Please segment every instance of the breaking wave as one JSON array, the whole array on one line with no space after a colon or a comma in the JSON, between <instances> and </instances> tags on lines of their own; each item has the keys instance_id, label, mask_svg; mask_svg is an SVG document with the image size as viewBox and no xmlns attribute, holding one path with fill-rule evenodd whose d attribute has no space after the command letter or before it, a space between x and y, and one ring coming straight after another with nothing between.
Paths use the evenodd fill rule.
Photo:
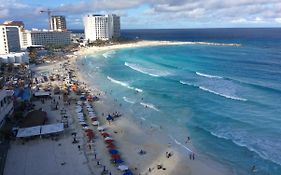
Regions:
<instances>
[{"instance_id":1,"label":"breaking wave","mask_svg":"<svg viewBox=\"0 0 281 175\"><path fill-rule=\"evenodd\" d=\"M118 84L129 89L134 90L138 92L143 92L143 90L141 89L129 86L126 82L121 82L123 81L116 80L108 76L107 75L107 79L116 84Z\"/></svg>"},{"instance_id":2,"label":"breaking wave","mask_svg":"<svg viewBox=\"0 0 281 175\"><path fill-rule=\"evenodd\" d=\"M136 102L124 96L123 99L124 101L129 103L134 104Z\"/></svg>"},{"instance_id":3,"label":"breaking wave","mask_svg":"<svg viewBox=\"0 0 281 175\"><path fill-rule=\"evenodd\" d=\"M140 104L145 107L148 108L152 109L159 112L160 110L156 108L153 104L145 103L141 102Z\"/></svg>"},{"instance_id":4,"label":"breaking wave","mask_svg":"<svg viewBox=\"0 0 281 175\"><path fill-rule=\"evenodd\" d=\"M243 101L247 101L247 99L234 96L228 95L221 93L215 91L202 86L200 86L190 83L186 82L181 80L180 83L184 85L192 86L200 89L204 91L206 91L210 93L214 93L213 94L221 96L229 99Z\"/></svg>"},{"instance_id":5,"label":"breaking wave","mask_svg":"<svg viewBox=\"0 0 281 175\"><path fill-rule=\"evenodd\" d=\"M101 55L105 58L111 57L114 53L115 55L115 51L109 51L104 53Z\"/></svg>"},{"instance_id":6,"label":"breaking wave","mask_svg":"<svg viewBox=\"0 0 281 175\"><path fill-rule=\"evenodd\" d=\"M204 87L199 86L199 89L212 93L218 95L229 99L243 101L247 101L247 99L233 96L228 95L214 91Z\"/></svg>"},{"instance_id":7,"label":"breaking wave","mask_svg":"<svg viewBox=\"0 0 281 175\"><path fill-rule=\"evenodd\" d=\"M203 77L212 78L222 79L224 78L219 76L206 74L200 72L196 72L196 74Z\"/></svg>"},{"instance_id":8,"label":"breaking wave","mask_svg":"<svg viewBox=\"0 0 281 175\"><path fill-rule=\"evenodd\" d=\"M161 71L148 68L145 68L140 66L136 64L130 63L125 62L124 65L138 72L149 75L155 77L167 76L171 74L170 73L166 71Z\"/></svg>"}]
</instances>

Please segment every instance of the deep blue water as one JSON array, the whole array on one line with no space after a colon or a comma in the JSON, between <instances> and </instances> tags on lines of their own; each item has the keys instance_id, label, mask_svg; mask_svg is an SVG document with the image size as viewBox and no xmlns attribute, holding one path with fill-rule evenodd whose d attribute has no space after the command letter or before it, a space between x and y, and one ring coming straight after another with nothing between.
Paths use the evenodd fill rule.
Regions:
<instances>
[{"instance_id":1,"label":"deep blue water","mask_svg":"<svg viewBox=\"0 0 281 175\"><path fill-rule=\"evenodd\" d=\"M118 50L96 55L89 55L80 61L85 65L84 71L90 79L94 77L101 89L108 91L112 90L112 98L120 99L127 112L133 114L134 117L154 126L161 125L165 130L166 134L183 143L187 135L185 128L190 134L193 144L199 152L225 164L238 174L250 174L251 167L255 165L257 169L256 174L262 175L266 174L277 175L281 174L281 60L281 29L192 29L188 30L123 30L121 35L130 38L140 37L140 39L153 40L188 41L198 41L222 43L238 43L242 46L210 45L203 45L197 44L173 46L160 46Z\"/></svg>"}]
</instances>

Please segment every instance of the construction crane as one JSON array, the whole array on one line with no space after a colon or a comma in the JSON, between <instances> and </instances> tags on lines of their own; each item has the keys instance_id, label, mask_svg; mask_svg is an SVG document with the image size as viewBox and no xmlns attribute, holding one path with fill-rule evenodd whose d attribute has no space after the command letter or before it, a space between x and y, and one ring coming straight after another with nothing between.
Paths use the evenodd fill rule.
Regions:
<instances>
[{"instance_id":1,"label":"construction crane","mask_svg":"<svg viewBox=\"0 0 281 175\"><path fill-rule=\"evenodd\" d=\"M46 10L41 10L40 13L47 13L48 15L48 20L49 30L52 30L51 17L52 10L48 9Z\"/></svg>"}]
</instances>

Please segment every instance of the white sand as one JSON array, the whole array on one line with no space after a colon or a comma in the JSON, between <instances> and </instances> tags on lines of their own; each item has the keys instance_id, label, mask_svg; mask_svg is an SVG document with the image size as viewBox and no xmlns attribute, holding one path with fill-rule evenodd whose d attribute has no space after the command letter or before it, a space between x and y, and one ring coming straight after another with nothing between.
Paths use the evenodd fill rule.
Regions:
<instances>
[{"instance_id":1,"label":"white sand","mask_svg":"<svg viewBox=\"0 0 281 175\"><path fill-rule=\"evenodd\" d=\"M232 46L240 46L240 44L231 43L229 44L218 43L200 42L186 42L168 41L137 41L139 42L122 44L108 46L100 47L89 47L80 49L80 50L75 54L80 55L94 54L101 51L115 50L113 49L131 48L142 47L151 46L158 46L177 45L195 45L193 44L202 45L213 45Z\"/></svg>"}]
</instances>

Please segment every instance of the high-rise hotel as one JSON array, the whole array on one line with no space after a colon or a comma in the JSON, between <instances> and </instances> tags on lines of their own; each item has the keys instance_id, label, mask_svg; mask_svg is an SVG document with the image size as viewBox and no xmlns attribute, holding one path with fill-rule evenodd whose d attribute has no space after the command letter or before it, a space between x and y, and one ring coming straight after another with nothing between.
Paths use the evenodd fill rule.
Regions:
<instances>
[{"instance_id":1,"label":"high-rise hotel","mask_svg":"<svg viewBox=\"0 0 281 175\"><path fill-rule=\"evenodd\" d=\"M92 42L98 40L109 40L115 38L119 38L120 36L120 17L116 15L112 14L108 15L97 15L93 14L95 15L90 15L84 16L83 20L84 24L85 39L90 42Z\"/></svg>"},{"instance_id":2,"label":"high-rise hotel","mask_svg":"<svg viewBox=\"0 0 281 175\"><path fill-rule=\"evenodd\" d=\"M67 29L66 24L66 20L64 16L51 16L51 30L56 31L66 31Z\"/></svg>"}]
</instances>

